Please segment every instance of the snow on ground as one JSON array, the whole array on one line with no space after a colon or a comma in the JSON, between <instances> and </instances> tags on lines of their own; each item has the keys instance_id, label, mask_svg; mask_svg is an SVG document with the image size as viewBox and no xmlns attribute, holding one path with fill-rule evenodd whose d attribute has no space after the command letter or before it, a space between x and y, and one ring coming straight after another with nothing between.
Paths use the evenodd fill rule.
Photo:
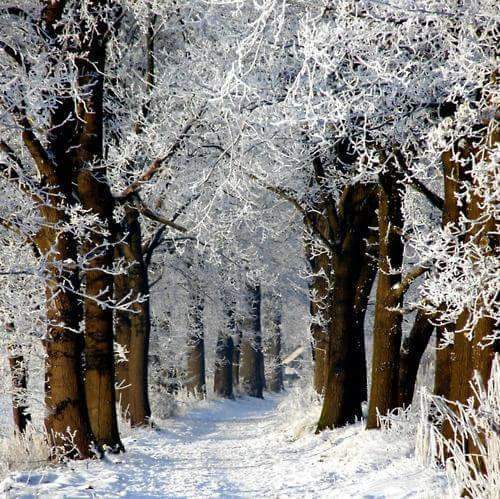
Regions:
<instances>
[{"instance_id":1,"label":"snow on ground","mask_svg":"<svg viewBox=\"0 0 500 499\"><path fill-rule=\"evenodd\" d=\"M9 498L48 497L52 498L121 497L148 498L156 497L303 498L309 497L348 498L370 498L445 497L447 483L436 471L423 469L412 457L413 441L390 432L367 431L358 425L314 435L312 423L318 414L300 415L289 394L282 396L267 396L265 400L241 398L235 401L207 401L184 414L162 422L157 429L134 429L124 440L127 450L123 455L107 457L100 461L75 462L38 471L12 473L0 483L0 495Z\"/></svg>"}]
</instances>

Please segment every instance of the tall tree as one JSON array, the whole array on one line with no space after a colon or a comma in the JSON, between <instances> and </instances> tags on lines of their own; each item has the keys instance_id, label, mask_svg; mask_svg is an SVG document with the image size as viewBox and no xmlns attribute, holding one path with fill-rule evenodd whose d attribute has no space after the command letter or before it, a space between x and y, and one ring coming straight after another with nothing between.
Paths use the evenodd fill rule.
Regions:
<instances>
[{"instance_id":1,"label":"tall tree","mask_svg":"<svg viewBox=\"0 0 500 499\"><path fill-rule=\"evenodd\" d=\"M380 174L379 205L378 211L379 225L379 269L376 298L372 371L372 378L367 428L373 428L378 426L377 416L378 412L383 415L398 405L399 354L401 345L402 329L402 315L400 309L402 305L403 296L400 292L401 284L401 271L403 263L404 245L402 235L404 220L402 210L403 193L401 182L402 177L400 167L389 168L396 163L394 159L392 165Z\"/></svg>"},{"instance_id":2,"label":"tall tree","mask_svg":"<svg viewBox=\"0 0 500 499\"><path fill-rule=\"evenodd\" d=\"M277 393L284 389L283 381L282 348L282 297L275 293L272 293L269 299L269 313L270 317L267 317L266 323L267 327L264 344L265 346L266 372L266 386L269 391Z\"/></svg>"},{"instance_id":3,"label":"tall tree","mask_svg":"<svg viewBox=\"0 0 500 499\"><path fill-rule=\"evenodd\" d=\"M190 272L189 280L187 322L188 326L187 347L186 357L187 355L186 387L189 393L199 398L204 398L206 394L205 350L203 317L204 307L204 296L200 281L196 275L197 258L191 254L190 261L188 265Z\"/></svg>"},{"instance_id":4,"label":"tall tree","mask_svg":"<svg viewBox=\"0 0 500 499\"><path fill-rule=\"evenodd\" d=\"M118 364L116 375L118 383L122 386L120 390L121 406L133 427L148 424L151 413L148 389L148 357L151 322L149 296L150 292L148 270L144 259L139 214L135 207L126 205L124 208L125 218L124 222L126 234L125 241L120 245L118 254L124 257L127 267L126 273L117 275L115 279L116 292L115 297L117 301L128 300L132 302L131 309L123 311L116 310L116 341L126 349L127 359Z\"/></svg>"},{"instance_id":5,"label":"tall tree","mask_svg":"<svg viewBox=\"0 0 500 499\"><path fill-rule=\"evenodd\" d=\"M359 184L346 188L337 207L333 206L335 230L331 246L333 251L332 266L334 275L329 328L328 373L323 407L318 426L318 432L328 427L342 426L361 417L361 404L366 392L366 360L364 354L364 317L366 312L367 296L371 291L372 276L368 285L359 285L363 269L359 263L363 263L373 271L372 262L363 258L369 250L367 245L375 215L376 189L373 185Z\"/></svg>"},{"instance_id":6,"label":"tall tree","mask_svg":"<svg viewBox=\"0 0 500 499\"><path fill-rule=\"evenodd\" d=\"M243 321L242 327L241 353L239 374L241 387L244 393L250 396L263 399L264 380L262 375L263 367L262 337L261 322L261 290L260 285L247 284L245 293L246 309L246 316Z\"/></svg>"}]
</instances>

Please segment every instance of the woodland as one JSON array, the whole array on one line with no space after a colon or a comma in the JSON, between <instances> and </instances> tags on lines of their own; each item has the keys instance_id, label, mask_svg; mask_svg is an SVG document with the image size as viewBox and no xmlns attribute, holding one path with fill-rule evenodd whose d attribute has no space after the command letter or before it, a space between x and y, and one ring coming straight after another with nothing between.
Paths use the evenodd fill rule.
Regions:
<instances>
[{"instance_id":1,"label":"woodland","mask_svg":"<svg viewBox=\"0 0 500 499\"><path fill-rule=\"evenodd\" d=\"M227 398L235 404L307 393L319 409L305 431L314 440L355 426L371 436L397 426L412 413L418 428L410 444L426 467L442 471L458 496L497 498L500 494L500 267L498 258L500 181L499 7L493 0L0 0L0 375L1 379L0 462L13 452L52 470L79 461L98 461L119 455L126 462L128 452L123 431L140 431L145 442L169 422L179 399L195 404ZM337 497L332 486L311 496ZM0 478L18 468L0 464ZM300 349L299 361L287 362Z\"/></svg>"}]
</instances>

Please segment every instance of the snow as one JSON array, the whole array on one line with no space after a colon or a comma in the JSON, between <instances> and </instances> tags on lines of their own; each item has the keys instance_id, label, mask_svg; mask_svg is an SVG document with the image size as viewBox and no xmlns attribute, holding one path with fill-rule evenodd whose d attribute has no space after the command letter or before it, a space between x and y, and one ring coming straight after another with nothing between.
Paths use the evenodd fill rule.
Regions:
<instances>
[{"instance_id":1,"label":"snow","mask_svg":"<svg viewBox=\"0 0 500 499\"><path fill-rule=\"evenodd\" d=\"M37 471L12 473L0 483L0 493L7 497L107 497L130 497L137 498L160 497L176 498L193 497L250 497L299 498L316 497L343 498L370 498L445 497L446 482L441 474L417 464L413 457L414 441L391 432L367 431L360 424L315 435L313 425L318 407L313 407L306 415L289 394L279 396L266 396L265 400L239 398L235 401L212 400L171 419L162 421L156 429L132 429L124 440L128 452L118 456L109 456L100 461L74 462Z\"/></svg>"}]
</instances>

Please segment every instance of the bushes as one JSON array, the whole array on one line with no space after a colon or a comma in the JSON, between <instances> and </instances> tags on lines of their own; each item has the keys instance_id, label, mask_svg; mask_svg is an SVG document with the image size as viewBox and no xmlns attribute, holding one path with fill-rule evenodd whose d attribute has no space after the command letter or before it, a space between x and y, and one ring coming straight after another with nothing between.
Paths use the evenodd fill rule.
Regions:
<instances>
[{"instance_id":1,"label":"bushes","mask_svg":"<svg viewBox=\"0 0 500 499\"><path fill-rule=\"evenodd\" d=\"M463 494L476 498L500 498L500 356L497 354L494 360L490 379L487 388L476 374L472 384L474 396L469 399L466 404L451 402L422 390L420 400L420 418L417 436L417 457L425 464L445 467L453 496ZM455 438L450 440L443 437L441 427L448 423L452 429Z\"/></svg>"},{"instance_id":2,"label":"bushes","mask_svg":"<svg viewBox=\"0 0 500 499\"><path fill-rule=\"evenodd\" d=\"M0 438L0 477L11 471L31 470L39 467L48 461L50 454L50 449L47 442L46 436L29 424L23 434L15 433L10 436Z\"/></svg>"}]
</instances>

